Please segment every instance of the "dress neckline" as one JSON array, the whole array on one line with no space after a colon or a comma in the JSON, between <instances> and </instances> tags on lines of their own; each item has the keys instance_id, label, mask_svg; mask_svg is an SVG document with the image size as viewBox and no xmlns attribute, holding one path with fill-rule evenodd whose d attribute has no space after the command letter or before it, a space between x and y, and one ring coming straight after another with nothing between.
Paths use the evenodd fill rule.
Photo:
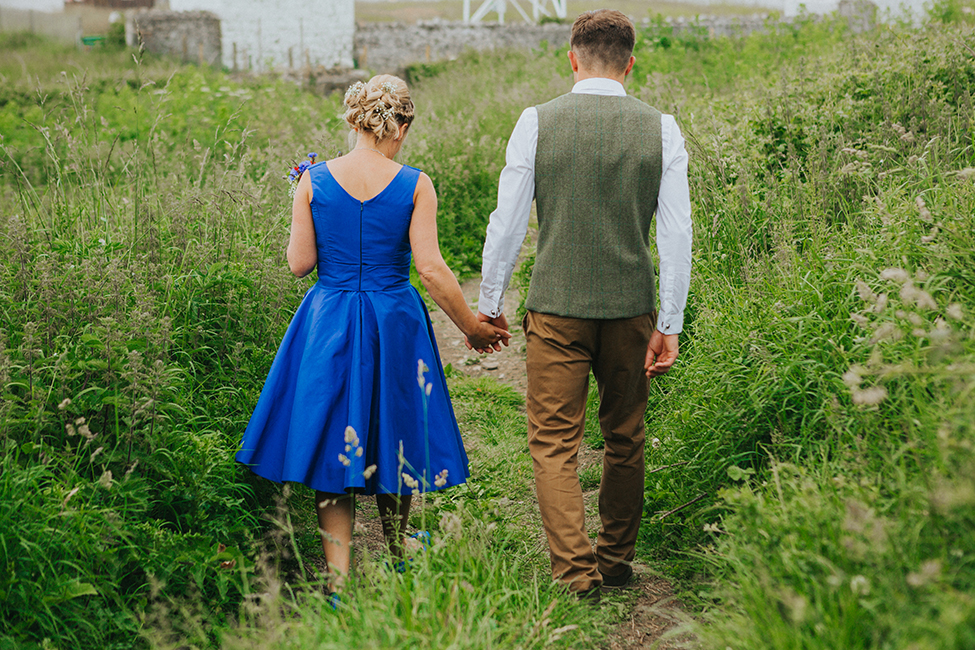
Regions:
<instances>
[{"instance_id":1,"label":"dress neckline","mask_svg":"<svg viewBox=\"0 0 975 650\"><path fill-rule=\"evenodd\" d=\"M382 196L393 184L395 182L406 167L407 166L401 164L399 169L391 180L375 195L367 199L359 199L346 190L338 181L334 176L328 166L326 161L324 165L329 177L344 194L353 200L360 203L368 203Z\"/></svg>"}]
</instances>

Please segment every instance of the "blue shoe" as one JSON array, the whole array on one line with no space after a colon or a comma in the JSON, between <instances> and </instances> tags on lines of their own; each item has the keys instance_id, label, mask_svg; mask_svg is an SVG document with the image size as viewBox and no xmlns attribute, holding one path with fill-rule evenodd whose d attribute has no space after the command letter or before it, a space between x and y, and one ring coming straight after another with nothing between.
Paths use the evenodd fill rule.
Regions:
<instances>
[{"instance_id":1,"label":"blue shoe","mask_svg":"<svg viewBox=\"0 0 975 650\"><path fill-rule=\"evenodd\" d=\"M326 601L332 611L336 611L342 606L340 594L336 592L331 592L326 596Z\"/></svg>"},{"instance_id":2,"label":"blue shoe","mask_svg":"<svg viewBox=\"0 0 975 650\"><path fill-rule=\"evenodd\" d=\"M421 552L428 550L430 547L432 539L429 531L418 531L408 537L404 546L404 551ZM397 573L405 573L408 568L413 564L413 557L409 557L396 563L392 567ZM410 540L415 540L416 543L410 544Z\"/></svg>"}]
</instances>

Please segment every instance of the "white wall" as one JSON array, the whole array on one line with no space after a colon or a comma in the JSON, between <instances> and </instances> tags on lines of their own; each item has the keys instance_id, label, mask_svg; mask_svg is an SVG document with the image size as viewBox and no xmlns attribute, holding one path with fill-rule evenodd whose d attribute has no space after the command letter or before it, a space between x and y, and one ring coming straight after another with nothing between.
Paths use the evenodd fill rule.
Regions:
<instances>
[{"instance_id":1,"label":"white wall","mask_svg":"<svg viewBox=\"0 0 975 650\"><path fill-rule=\"evenodd\" d=\"M906 11L917 17L924 15L926 5L931 5L930 1L920 0L871 0L878 8L878 19L883 20L887 12L893 17L902 16ZM808 13L826 14L835 11L839 5L838 0L780 0L782 13L786 16L794 16L798 14L800 5L804 4Z\"/></svg>"},{"instance_id":2,"label":"white wall","mask_svg":"<svg viewBox=\"0 0 975 650\"><path fill-rule=\"evenodd\" d=\"M0 0L0 7L5 7L23 9L33 9L38 11L51 12L62 12L64 7L64 0Z\"/></svg>"},{"instance_id":3,"label":"white wall","mask_svg":"<svg viewBox=\"0 0 975 650\"><path fill-rule=\"evenodd\" d=\"M302 3L285 0L169 0L170 8L175 11L205 10L215 13L221 20L223 58L224 66L233 67L233 52L235 42L237 49L237 67L246 68L249 63L255 70L288 67L290 48L294 66L299 67L305 63L305 49L312 65L351 67L353 60L353 41L355 32L354 0L317 0Z\"/></svg>"}]
</instances>

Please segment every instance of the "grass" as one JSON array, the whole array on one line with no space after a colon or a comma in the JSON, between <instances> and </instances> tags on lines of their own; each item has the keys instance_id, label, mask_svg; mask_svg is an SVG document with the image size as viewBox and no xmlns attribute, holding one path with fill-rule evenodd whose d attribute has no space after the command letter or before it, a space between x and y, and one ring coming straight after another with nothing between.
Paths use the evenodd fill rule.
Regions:
<instances>
[{"instance_id":1,"label":"grass","mask_svg":"<svg viewBox=\"0 0 975 650\"><path fill-rule=\"evenodd\" d=\"M530 474L518 396L491 383L450 380L471 452L473 481L424 511L441 545L407 575L385 573L381 557L367 560L346 614L331 615L300 572L276 570L275 557L313 552L300 495L278 515L278 492L236 468L230 459L286 323L308 284L282 271L288 216L284 167L314 149L325 159L345 147L337 103L269 78L236 82L217 72L116 52L79 53L31 39L5 36L0 48L0 447L0 647L217 647L407 644L429 635L456 646L598 646L611 616L580 609L549 586L530 503ZM642 29L630 92L677 116L689 145L695 220L695 266L679 365L652 389L645 515L639 557L680 580L685 598L704 624L695 632L707 648L970 648L975 627L973 399L975 151L971 135L975 45L968 4L938 4L924 28L892 25L855 38L831 20L739 39L676 38L660 23ZM470 55L459 61L411 68L418 114L402 159L428 171L439 189L442 246L455 271L474 274L508 134L522 109L566 91L571 84L561 50Z\"/></svg>"}]
</instances>

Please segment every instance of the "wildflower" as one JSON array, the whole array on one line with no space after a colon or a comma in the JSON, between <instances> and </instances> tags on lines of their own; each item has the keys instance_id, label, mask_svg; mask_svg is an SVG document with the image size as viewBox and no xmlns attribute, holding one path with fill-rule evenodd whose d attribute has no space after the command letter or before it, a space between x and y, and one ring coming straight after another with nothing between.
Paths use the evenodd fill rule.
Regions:
<instances>
[{"instance_id":1,"label":"wildflower","mask_svg":"<svg viewBox=\"0 0 975 650\"><path fill-rule=\"evenodd\" d=\"M886 307L888 303L888 294L882 292L877 298L876 303L872 311L877 314L882 313Z\"/></svg>"},{"instance_id":2,"label":"wildflower","mask_svg":"<svg viewBox=\"0 0 975 650\"><path fill-rule=\"evenodd\" d=\"M859 295L862 300L873 303L877 300L877 296L864 281L858 279L856 282L856 287Z\"/></svg>"},{"instance_id":3,"label":"wildflower","mask_svg":"<svg viewBox=\"0 0 975 650\"><path fill-rule=\"evenodd\" d=\"M112 482L113 477L111 470L106 470L101 476L98 481L100 486L106 489L110 489Z\"/></svg>"},{"instance_id":4,"label":"wildflower","mask_svg":"<svg viewBox=\"0 0 975 650\"><path fill-rule=\"evenodd\" d=\"M886 340L899 340L903 334L893 323L887 322L878 327L871 339L871 343L875 343Z\"/></svg>"},{"instance_id":5,"label":"wildflower","mask_svg":"<svg viewBox=\"0 0 975 650\"><path fill-rule=\"evenodd\" d=\"M339 454L338 459L343 465L347 467L350 466L351 462L348 457L347 457L343 454Z\"/></svg>"},{"instance_id":6,"label":"wildflower","mask_svg":"<svg viewBox=\"0 0 975 650\"><path fill-rule=\"evenodd\" d=\"M844 383L848 388L853 389L859 388L860 383L862 382L861 369L859 366L853 366L841 377Z\"/></svg>"},{"instance_id":7,"label":"wildflower","mask_svg":"<svg viewBox=\"0 0 975 650\"><path fill-rule=\"evenodd\" d=\"M103 451L104 447L98 447L91 455L89 459L89 463L93 463L96 456L100 454Z\"/></svg>"},{"instance_id":8,"label":"wildflower","mask_svg":"<svg viewBox=\"0 0 975 650\"><path fill-rule=\"evenodd\" d=\"M58 405L58 409L63 411L64 410L71 404L71 400L70 398L66 398Z\"/></svg>"},{"instance_id":9,"label":"wildflower","mask_svg":"<svg viewBox=\"0 0 975 650\"><path fill-rule=\"evenodd\" d=\"M368 480L375 472L378 466L374 464L366 468L363 472L363 477Z\"/></svg>"},{"instance_id":10,"label":"wildflower","mask_svg":"<svg viewBox=\"0 0 975 650\"><path fill-rule=\"evenodd\" d=\"M441 529L450 537L456 539L461 539L463 532L463 527L461 518L455 513L446 512L441 516L440 523Z\"/></svg>"},{"instance_id":11,"label":"wildflower","mask_svg":"<svg viewBox=\"0 0 975 650\"><path fill-rule=\"evenodd\" d=\"M861 327L866 328L869 323L868 319L862 315L857 313L851 313L850 318Z\"/></svg>"},{"instance_id":12,"label":"wildflower","mask_svg":"<svg viewBox=\"0 0 975 650\"><path fill-rule=\"evenodd\" d=\"M448 470L444 469L441 473L437 474L433 484L437 487L442 487L446 484L447 480Z\"/></svg>"},{"instance_id":13,"label":"wildflower","mask_svg":"<svg viewBox=\"0 0 975 650\"><path fill-rule=\"evenodd\" d=\"M417 379L419 387L422 389L425 387L425 382L424 373L427 369L422 359L418 359L418 366Z\"/></svg>"},{"instance_id":14,"label":"wildflower","mask_svg":"<svg viewBox=\"0 0 975 650\"><path fill-rule=\"evenodd\" d=\"M962 320L964 317L964 313L963 309L961 305L957 303L952 303L946 310L946 315L950 318L954 320Z\"/></svg>"},{"instance_id":15,"label":"wildflower","mask_svg":"<svg viewBox=\"0 0 975 650\"><path fill-rule=\"evenodd\" d=\"M432 383L426 385L425 392L426 396L430 397L432 390Z\"/></svg>"},{"instance_id":16,"label":"wildflower","mask_svg":"<svg viewBox=\"0 0 975 650\"><path fill-rule=\"evenodd\" d=\"M941 565L939 561L935 560L930 560L922 564L918 571L909 573L906 580L911 587L920 587L934 580L941 572Z\"/></svg>"},{"instance_id":17,"label":"wildflower","mask_svg":"<svg viewBox=\"0 0 975 650\"><path fill-rule=\"evenodd\" d=\"M850 587L852 592L857 595L868 595L870 591L870 583L868 579L862 575L854 575L850 582Z\"/></svg>"},{"instance_id":18,"label":"wildflower","mask_svg":"<svg viewBox=\"0 0 975 650\"><path fill-rule=\"evenodd\" d=\"M910 275L905 270L898 268L889 268L881 271L880 277L885 280L891 280L902 283L906 282L910 279Z\"/></svg>"},{"instance_id":19,"label":"wildflower","mask_svg":"<svg viewBox=\"0 0 975 650\"><path fill-rule=\"evenodd\" d=\"M927 209L925 201L921 197L917 197L915 201L916 206L918 207L920 219L924 221L929 222L933 221L933 218L929 210Z\"/></svg>"},{"instance_id":20,"label":"wildflower","mask_svg":"<svg viewBox=\"0 0 975 650\"><path fill-rule=\"evenodd\" d=\"M383 93L388 94L394 93L396 90L396 86L393 82L387 81L380 86Z\"/></svg>"},{"instance_id":21,"label":"wildflower","mask_svg":"<svg viewBox=\"0 0 975 650\"><path fill-rule=\"evenodd\" d=\"M76 487L71 490L68 493L65 497L62 503L62 509L66 506L68 502L80 489L80 487Z\"/></svg>"},{"instance_id":22,"label":"wildflower","mask_svg":"<svg viewBox=\"0 0 975 650\"><path fill-rule=\"evenodd\" d=\"M882 386L875 386L862 390L854 390L852 393L852 399L855 404L867 406L874 406L879 404L888 397L888 392L886 388Z\"/></svg>"},{"instance_id":23,"label":"wildflower","mask_svg":"<svg viewBox=\"0 0 975 650\"><path fill-rule=\"evenodd\" d=\"M661 448L662 444L659 438L653 437L651 440L651 444L652 448L656 449Z\"/></svg>"},{"instance_id":24,"label":"wildflower","mask_svg":"<svg viewBox=\"0 0 975 650\"><path fill-rule=\"evenodd\" d=\"M419 482L407 473L403 471L402 476L404 484L409 488L414 489L418 488Z\"/></svg>"},{"instance_id":25,"label":"wildflower","mask_svg":"<svg viewBox=\"0 0 975 650\"><path fill-rule=\"evenodd\" d=\"M359 446L359 439L356 432L354 428L350 426L347 426L344 439L347 444L354 446Z\"/></svg>"},{"instance_id":26,"label":"wildflower","mask_svg":"<svg viewBox=\"0 0 975 650\"><path fill-rule=\"evenodd\" d=\"M355 456L357 457L361 457L363 454L363 448L361 447L357 447L355 452Z\"/></svg>"}]
</instances>

